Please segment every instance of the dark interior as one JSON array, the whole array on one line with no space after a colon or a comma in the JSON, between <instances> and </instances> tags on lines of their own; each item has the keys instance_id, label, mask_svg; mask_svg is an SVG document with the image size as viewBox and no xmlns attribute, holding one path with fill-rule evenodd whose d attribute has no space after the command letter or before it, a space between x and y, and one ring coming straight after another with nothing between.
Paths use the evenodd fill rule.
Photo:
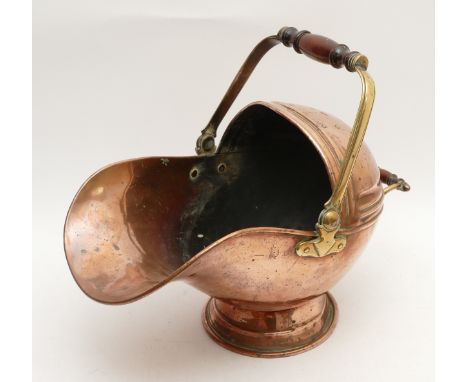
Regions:
<instances>
[{"instance_id":1,"label":"dark interior","mask_svg":"<svg viewBox=\"0 0 468 382\"><path fill-rule=\"evenodd\" d=\"M247 109L231 123L223 137L216 155L201 158L187 175L197 196L188 203L181 218L181 235L179 239L183 250L183 261L186 261L208 245L228 234L241 229L253 227L277 227L304 230L312 230L324 204L331 194L331 189L324 163L311 142L299 129L273 111L262 105L254 105Z\"/></svg>"}]
</instances>

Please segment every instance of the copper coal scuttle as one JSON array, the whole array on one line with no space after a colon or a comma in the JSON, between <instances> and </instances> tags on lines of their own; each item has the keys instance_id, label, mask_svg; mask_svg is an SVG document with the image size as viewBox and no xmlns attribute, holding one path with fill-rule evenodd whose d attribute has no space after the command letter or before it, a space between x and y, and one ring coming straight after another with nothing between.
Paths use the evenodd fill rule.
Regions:
<instances>
[{"instance_id":1,"label":"copper coal scuttle","mask_svg":"<svg viewBox=\"0 0 468 382\"><path fill-rule=\"evenodd\" d=\"M249 55L196 144L197 156L179 157L150 157L125 161L110 165L91 176L80 189L72 203L65 222L64 238L66 257L73 276L84 293L94 300L108 304L128 303L155 291L171 281L183 280L211 297L204 311L203 322L205 329L216 342L233 351L257 357L278 357L296 354L317 346L331 334L337 322L337 305L329 291L347 271L367 243L383 207L384 195L394 189L406 191L410 188L404 180L378 167L370 151L363 142L374 100L374 83L367 71L368 61L365 56L327 38L288 27L261 41ZM215 139L218 126L257 64L268 50L281 43L317 61L339 68L343 67L359 76L362 84L362 96L352 129L332 115L311 108L283 103L254 102L241 110L229 125L216 148Z\"/></svg>"}]
</instances>

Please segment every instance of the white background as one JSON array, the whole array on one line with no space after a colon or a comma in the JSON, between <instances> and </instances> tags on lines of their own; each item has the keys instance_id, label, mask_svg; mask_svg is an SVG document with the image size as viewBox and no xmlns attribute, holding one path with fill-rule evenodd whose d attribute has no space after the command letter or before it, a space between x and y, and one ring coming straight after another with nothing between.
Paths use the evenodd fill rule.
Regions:
<instances>
[{"instance_id":1,"label":"white background","mask_svg":"<svg viewBox=\"0 0 468 382\"><path fill-rule=\"evenodd\" d=\"M427 1L359 1L342 3L299 1L289 4L277 1L221 2L173 2L169 5L148 1L37 1L34 6L33 94L34 136L33 372L35 381L285 381L431 381L433 372L433 129L433 7ZM248 358L224 350L212 342L202 330L200 315L207 297L187 285L176 282L135 303L118 307L104 306L87 299L76 286L68 270L62 248L62 228L67 208L79 186L90 173L110 162L145 155L191 155L197 138L244 58L261 38L274 33L284 24L306 29L332 38L366 54L370 60L369 70L376 82L377 98L366 140L380 165L406 178L413 187L411 194L389 193L386 208L368 248L352 270L332 291L340 306L340 318L334 334L323 345L307 353L284 359L267 360ZM259 99L293 102L319 108L352 123L360 92L358 77L314 62L278 46L263 60L226 119L248 102Z\"/></svg>"}]
</instances>

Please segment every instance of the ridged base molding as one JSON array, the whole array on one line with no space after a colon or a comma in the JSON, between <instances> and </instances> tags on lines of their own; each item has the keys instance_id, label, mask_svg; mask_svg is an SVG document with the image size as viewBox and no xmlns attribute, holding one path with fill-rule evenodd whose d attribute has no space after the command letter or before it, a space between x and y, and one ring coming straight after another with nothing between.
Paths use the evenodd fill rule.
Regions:
<instances>
[{"instance_id":1,"label":"ridged base molding","mask_svg":"<svg viewBox=\"0 0 468 382\"><path fill-rule=\"evenodd\" d=\"M220 345L232 351L248 356L269 358L289 356L303 352L313 348L325 341L331 334L337 322L338 312L335 300L327 293L290 306L272 305L257 305L253 303L227 301L211 298L206 306L203 316L203 324L209 335Z\"/></svg>"}]
</instances>

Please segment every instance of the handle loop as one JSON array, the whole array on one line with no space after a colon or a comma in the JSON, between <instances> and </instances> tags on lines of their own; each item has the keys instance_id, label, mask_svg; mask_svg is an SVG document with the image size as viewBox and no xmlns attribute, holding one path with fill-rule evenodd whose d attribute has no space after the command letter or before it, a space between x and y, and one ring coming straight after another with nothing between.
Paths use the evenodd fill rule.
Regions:
<instances>
[{"instance_id":1,"label":"handle loop","mask_svg":"<svg viewBox=\"0 0 468 382\"><path fill-rule=\"evenodd\" d=\"M283 27L276 35L265 38L254 48L245 61L238 72L209 122L198 139L196 145L196 151L198 155L210 155L215 153L216 149L215 140L217 128L260 60L269 50L280 43L288 47L293 47L295 51L319 62L325 63L337 68L345 67L349 72L357 72L361 80L362 88L361 99L338 179L331 197L325 204L316 224L316 230L311 237L301 241L296 246L296 253L300 256L322 257L333 253L340 252L346 246L346 236L338 234L341 223L340 218L342 202L359 152L361 147L370 117L375 96L375 88L373 80L367 72L368 61L366 57L358 52L352 52L345 44L339 44L332 40L322 36L314 35L307 31L299 31L295 28L289 27Z\"/></svg>"}]
</instances>

